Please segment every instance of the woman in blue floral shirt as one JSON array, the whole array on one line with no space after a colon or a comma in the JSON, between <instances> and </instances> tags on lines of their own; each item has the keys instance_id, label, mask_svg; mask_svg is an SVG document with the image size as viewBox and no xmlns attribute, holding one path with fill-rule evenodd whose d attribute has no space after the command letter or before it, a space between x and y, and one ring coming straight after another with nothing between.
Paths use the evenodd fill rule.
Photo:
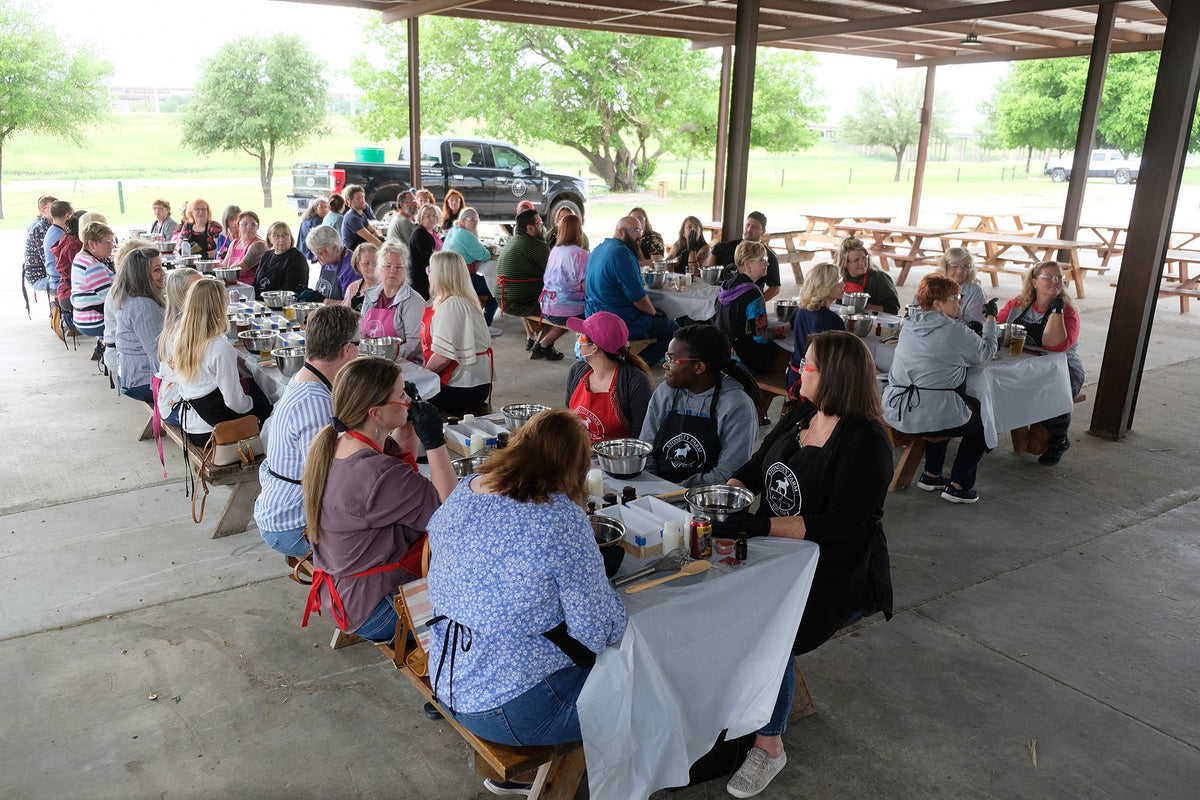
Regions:
<instances>
[{"instance_id":1,"label":"woman in blue floral shirt","mask_svg":"<svg viewBox=\"0 0 1200 800\"><path fill-rule=\"evenodd\" d=\"M577 501L584 496L591 441L579 418L565 408L538 413L514 435L511 445L492 456L475 475L463 479L427 524L432 557L428 578L430 597L435 613L429 665L438 699L462 725L483 739L513 745L548 745L581 739L575 702L597 653L620 638L627 622L624 605L608 583L590 523Z\"/></svg>"}]
</instances>

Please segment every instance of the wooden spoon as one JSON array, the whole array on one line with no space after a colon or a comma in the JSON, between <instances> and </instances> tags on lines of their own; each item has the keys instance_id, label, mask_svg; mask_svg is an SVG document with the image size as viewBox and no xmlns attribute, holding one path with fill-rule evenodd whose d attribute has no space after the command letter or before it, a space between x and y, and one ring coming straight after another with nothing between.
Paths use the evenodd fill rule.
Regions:
<instances>
[{"instance_id":1,"label":"wooden spoon","mask_svg":"<svg viewBox=\"0 0 1200 800\"><path fill-rule=\"evenodd\" d=\"M711 567L711 562L707 560L696 560L686 564L676 573L663 577L637 584L626 589L626 593L630 594L638 592L684 576L700 574Z\"/></svg>"}]
</instances>

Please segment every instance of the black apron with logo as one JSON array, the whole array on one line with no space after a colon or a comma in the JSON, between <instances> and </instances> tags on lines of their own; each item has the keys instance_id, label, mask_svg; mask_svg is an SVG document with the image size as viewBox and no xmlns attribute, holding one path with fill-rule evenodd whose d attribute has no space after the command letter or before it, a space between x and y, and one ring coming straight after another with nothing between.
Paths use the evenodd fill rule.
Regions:
<instances>
[{"instance_id":1,"label":"black apron with logo","mask_svg":"<svg viewBox=\"0 0 1200 800\"><path fill-rule=\"evenodd\" d=\"M1027 343L1036 347L1042 347L1042 341L1044 333L1046 320L1048 313L1043 315L1041 321L1035 322L1025 320L1025 315L1031 311L1032 307L1025 307L1018 315L1015 319L1010 317L1009 324L1020 324L1025 328Z\"/></svg>"},{"instance_id":2,"label":"black apron with logo","mask_svg":"<svg viewBox=\"0 0 1200 800\"><path fill-rule=\"evenodd\" d=\"M714 387L708 418L676 412L674 404L661 424L654 441L654 453L657 476L677 484L689 476L712 471L717 465L721 450L721 441L718 433L717 412L721 383L719 378Z\"/></svg>"}]
</instances>

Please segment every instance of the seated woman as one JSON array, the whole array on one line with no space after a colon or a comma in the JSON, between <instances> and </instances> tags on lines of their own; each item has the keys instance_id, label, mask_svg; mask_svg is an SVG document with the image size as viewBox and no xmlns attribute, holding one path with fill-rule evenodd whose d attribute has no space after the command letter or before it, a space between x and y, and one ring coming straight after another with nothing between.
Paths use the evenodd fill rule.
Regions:
<instances>
[{"instance_id":1,"label":"seated woman","mask_svg":"<svg viewBox=\"0 0 1200 800\"><path fill-rule=\"evenodd\" d=\"M155 220L151 227L149 236L154 237L160 237L166 241L171 241L179 226L178 222L171 217L171 206L168 200L162 199L155 199L152 205Z\"/></svg>"},{"instance_id":2,"label":"seated woman","mask_svg":"<svg viewBox=\"0 0 1200 800\"><path fill-rule=\"evenodd\" d=\"M165 283L165 304L162 331L157 342L156 352L158 363L158 370L151 382L160 416L166 424L178 426L180 399L177 376L174 368L173 347L187 291L193 283L203 277L196 269L185 267L178 267L167 275Z\"/></svg>"},{"instance_id":3,"label":"seated woman","mask_svg":"<svg viewBox=\"0 0 1200 800\"><path fill-rule=\"evenodd\" d=\"M379 247L368 242L364 242L356 248L351 258L351 266L360 277L347 286L344 297L340 302L356 311L361 310L365 297L366 292L379 284L379 273L377 268Z\"/></svg>"},{"instance_id":4,"label":"seated woman","mask_svg":"<svg viewBox=\"0 0 1200 800\"><path fill-rule=\"evenodd\" d=\"M739 364L731 358L728 337L718 328L704 323L679 328L670 342L664 362L664 382L655 389L638 438L655 445L646 468L662 478L689 487L725 482L751 456L763 410L759 390L753 380Z\"/></svg>"},{"instance_id":5,"label":"seated woman","mask_svg":"<svg viewBox=\"0 0 1200 800\"><path fill-rule=\"evenodd\" d=\"M545 319L555 325L564 325L567 317L581 317L585 311L586 299L584 281L589 254L582 246L582 223L579 217L573 214L561 216L557 240L550 252L544 276L544 288L539 297L541 312ZM557 361L564 355L552 346L565 332L560 328L548 328L532 349L530 358Z\"/></svg>"},{"instance_id":6,"label":"seated woman","mask_svg":"<svg viewBox=\"0 0 1200 800\"><path fill-rule=\"evenodd\" d=\"M892 593L888 553L881 520L892 471L892 448L882 425L873 359L865 343L852 333L831 331L811 335L802 376L804 398L768 435L754 455L728 482L762 495L758 513L734 513L726 523L714 523L714 535L727 536L740 532L810 540L819 545L821 555L793 646L796 656L813 650L854 617L881 610L891 619ZM787 763L781 736L785 729L796 682L791 663L785 667L780 693L770 720L759 732L743 765L728 783L727 790L736 797L750 797L762 791Z\"/></svg>"},{"instance_id":7,"label":"seated woman","mask_svg":"<svg viewBox=\"0 0 1200 800\"><path fill-rule=\"evenodd\" d=\"M666 248L661 234L653 230L645 210L640 207L634 207L628 215L640 221L642 228L642 235L637 244L638 250L637 255L639 263L648 264L656 260L661 260L665 258Z\"/></svg>"},{"instance_id":8,"label":"seated woman","mask_svg":"<svg viewBox=\"0 0 1200 800\"><path fill-rule=\"evenodd\" d=\"M397 617L391 600L399 584L413 580L419 572L426 525L442 500L454 489L455 477L445 445L441 417L430 404L409 398L399 366L385 359L370 357L356 359L341 369L333 383L331 423L320 429L309 448L302 481L307 534L312 547L315 570L302 624L306 626L311 612L328 608L338 628L378 643L393 640ZM419 474L415 458L418 443L426 448L431 479Z\"/></svg>"},{"instance_id":9,"label":"seated woman","mask_svg":"<svg viewBox=\"0 0 1200 800\"><path fill-rule=\"evenodd\" d=\"M69 215L64 222L63 233L53 244L50 249L61 278L55 292L60 309L70 322L72 288L71 283L71 266L83 246L79 237L83 227L80 223L89 212L82 210L76 210Z\"/></svg>"},{"instance_id":10,"label":"seated woman","mask_svg":"<svg viewBox=\"0 0 1200 800\"><path fill-rule=\"evenodd\" d=\"M552 249L557 245L559 234L559 225L564 217L574 213L570 206L564 205L559 207L555 214L554 224L544 235L544 239L547 245ZM590 242L586 234L581 232L581 243L578 245L586 251L590 252Z\"/></svg>"},{"instance_id":11,"label":"seated woman","mask_svg":"<svg viewBox=\"0 0 1200 800\"><path fill-rule=\"evenodd\" d=\"M237 238L229 247L224 260L224 266L231 267L236 266L241 269L238 278L239 282L250 286L254 286L258 266L267 249L266 244L258 235L260 220L254 211L244 211L237 219ZM260 245L256 253L251 250L256 245Z\"/></svg>"},{"instance_id":12,"label":"seated woman","mask_svg":"<svg viewBox=\"0 0 1200 800\"><path fill-rule=\"evenodd\" d=\"M111 294L115 315L115 336L119 367L119 383L124 394L138 401L153 402L151 380L158 367L157 346L163 327L165 299L163 293L166 276L157 248L152 246L135 247L123 256Z\"/></svg>"},{"instance_id":13,"label":"seated woman","mask_svg":"<svg viewBox=\"0 0 1200 800\"><path fill-rule=\"evenodd\" d=\"M228 298L222 282L211 280L199 280L187 290L178 333L175 338L172 352L180 396L186 405L181 415L182 428L192 444L202 448L207 444L215 425L253 414L261 425L271 413L271 404L252 379L247 377L245 385L239 374L237 356L232 343L226 335Z\"/></svg>"},{"instance_id":14,"label":"seated woman","mask_svg":"<svg viewBox=\"0 0 1200 800\"><path fill-rule=\"evenodd\" d=\"M428 577L429 595L434 613L429 659L431 684L441 703L461 725L483 739L510 745L547 745L576 741L581 737L576 701L596 654L620 639L626 625L625 607L607 581L592 529L581 506L591 454L589 439L578 419L566 409L552 409L539 413L513 435L510 446L493 454L475 475L462 479L428 524L432 555ZM480 581L480 568L486 563L489 579Z\"/></svg>"},{"instance_id":15,"label":"seated woman","mask_svg":"<svg viewBox=\"0 0 1200 800\"><path fill-rule=\"evenodd\" d=\"M322 220L322 225L332 227L340 236L346 207L346 203L341 194L335 193L330 196L328 200L328 211Z\"/></svg>"},{"instance_id":16,"label":"seated woman","mask_svg":"<svg viewBox=\"0 0 1200 800\"><path fill-rule=\"evenodd\" d=\"M417 224L408 242L409 258L409 283L423 299L428 300L430 293L428 269L432 255L442 249L442 240L436 231L440 218L440 213L435 205L427 204L419 209L416 220Z\"/></svg>"},{"instance_id":17,"label":"seated woman","mask_svg":"<svg viewBox=\"0 0 1200 800\"><path fill-rule=\"evenodd\" d=\"M584 421L592 442L636 436L642 429L653 389L653 382L650 369L642 359L628 349L629 336L626 324L619 316L610 312L597 312L586 318L568 317L564 324L579 335L575 348L576 358L569 371L566 387L565 406Z\"/></svg>"},{"instance_id":18,"label":"seated woman","mask_svg":"<svg viewBox=\"0 0 1200 800\"><path fill-rule=\"evenodd\" d=\"M446 236L456 223L465 206L465 199L462 193L455 189L450 189L446 194L443 201L440 226L441 234Z\"/></svg>"},{"instance_id":19,"label":"seated woman","mask_svg":"<svg viewBox=\"0 0 1200 800\"><path fill-rule=\"evenodd\" d=\"M385 242L378 252L380 284L365 290L361 310L361 330L366 338L397 337L403 341L397 358L421 363L421 327L426 306L424 300L408 285L406 265L408 253L400 243Z\"/></svg>"},{"instance_id":20,"label":"seated woman","mask_svg":"<svg viewBox=\"0 0 1200 800\"><path fill-rule=\"evenodd\" d=\"M801 290L799 307L792 320L794 343L793 351L786 377L786 384L790 395L794 399L799 390L799 381L801 373L801 364L807 351L807 338L816 333L827 330L845 330L845 321L828 307L840 299L843 293L842 279L836 266L829 262L821 262L810 268Z\"/></svg>"},{"instance_id":21,"label":"seated woman","mask_svg":"<svg viewBox=\"0 0 1200 800\"><path fill-rule=\"evenodd\" d=\"M239 205L231 204L226 206L221 215L221 233L218 237L216 258L224 262L232 245L239 239L239 219L242 211Z\"/></svg>"},{"instance_id":22,"label":"seated woman","mask_svg":"<svg viewBox=\"0 0 1200 800\"><path fill-rule=\"evenodd\" d=\"M71 292L72 318L75 327L82 335L104 337L104 303L112 285L113 276L105 262L111 258L116 243L114 231L102 222L91 222L80 232L81 248L71 263Z\"/></svg>"},{"instance_id":23,"label":"seated woman","mask_svg":"<svg viewBox=\"0 0 1200 800\"><path fill-rule=\"evenodd\" d=\"M841 272L844 283L844 291L848 293L864 292L869 295L866 308L891 314L898 314L900 307L899 300L893 280L887 273L875 268L872 264L868 251L862 241L855 237L846 237L839 247L836 263Z\"/></svg>"},{"instance_id":24,"label":"seated woman","mask_svg":"<svg viewBox=\"0 0 1200 800\"><path fill-rule=\"evenodd\" d=\"M738 358L752 374L761 374L769 370L779 356L781 350L770 342L774 339L784 338L791 330L789 323L771 328L763 293L756 282L767 275L768 263L765 244L744 239L735 250L736 273L722 284L714 303L714 324L723 331L731 342Z\"/></svg>"},{"instance_id":25,"label":"seated woman","mask_svg":"<svg viewBox=\"0 0 1200 800\"><path fill-rule=\"evenodd\" d=\"M297 236L298 240L298 248L309 263L316 263L317 259L307 247L307 236L312 228L322 224L323 217L329 212L328 200L322 198L309 205L302 216Z\"/></svg>"},{"instance_id":26,"label":"seated woman","mask_svg":"<svg viewBox=\"0 0 1200 800\"><path fill-rule=\"evenodd\" d=\"M962 313L959 319L978 334L982 332L984 317L983 309L985 302L985 293L977 278L972 253L964 248L954 247L948 249L938 257L936 264L939 272L959 283L960 289Z\"/></svg>"},{"instance_id":27,"label":"seated woman","mask_svg":"<svg viewBox=\"0 0 1200 800\"><path fill-rule=\"evenodd\" d=\"M688 273L698 276L700 267L704 264L711 252L710 248L704 237L702 222L696 216L687 216L682 222L677 240L668 250L667 257L676 261L674 269L676 273Z\"/></svg>"},{"instance_id":28,"label":"seated woman","mask_svg":"<svg viewBox=\"0 0 1200 800\"><path fill-rule=\"evenodd\" d=\"M1072 397L1077 397L1081 391L1085 377L1084 367L1078 353L1080 317L1063 283L1063 269L1057 262L1042 262L1034 267L1025 275L1020 295L1007 303L997 317L998 321L1022 325L1026 330L1027 344L1054 352L1066 352ZM1071 413L1067 413L1041 422L1051 436L1047 450L1038 459L1039 463L1048 466L1056 465L1070 446L1068 435Z\"/></svg>"},{"instance_id":29,"label":"seated woman","mask_svg":"<svg viewBox=\"0 0 1200 800\"><path fill-rule=\"evenodd\" d=\"M493 253L478 239L479 213L471 206L462 209L455 225L445 234L444 249L460 253L467 265L474 290L483 303L485 321L489 327L489 333L494 336L499 335L500 331L491 327L498 305L484 276L478 272L486 262L493 259Z\"/></svg>"},{"instance_id":30,"label":"seated woman","mask_svg":"<svg viewBox=\"0 0 1200 800\"><path fill-rule=\"evenodd\" d=\"M209 260L215 258L218 248L218 239L222 234L222 226L211 218L211 209L206 200L197 197L189 203L183 215L183 222L177 232L181 248L184 241L188 242L191 255L199 255L202 259Z\"/></svg>"},{"instance_id":31,"label":"seated woman","mask_svg":"<svg viewBox=\"0 0 1200 800\"><path fill-rule=\"evenodd\" d=\"M916 296L922 310L911 315L902 330L883 394L885 420L894 430L946 439L926 443L925 470L916 483L924 491L941 491L941 497L953 503L976 503L979 497L974 487L978 465L986 450L978 400L964 393L967 368L988 363L996 353L995 300L985 306L986 319L981 337L955 321L961 316L958 284L952 279L935 272L922 278ZM962 437L949 481L941 475L949 438Z\"/></svg>"},{"instance_id":32,"label":"seated woman","mask_svg":"<svg viewBox=\"0 0 1200 800\"><path fill-rule=\"evenodd\" d=\"M295 244L290 228L286 223L280 221L272 224L268 230L268 239L272 249L266 251L258 265L253 284L256 298L261 299L264 291L292 291L298 296L308 288L309 280L309 265Z\"/></svg>"},{"instance_id":33,"label":"seated woman","mask_svg":"<svg viewBox=\"0 0 1200 800\"><path fill-rule=\"evenodd\" d=\"M434 404L444 412L471 411L486 403L491 393L494 366L490 335L462 257L457 252L443 251L433 255L430 265L430 283L432 303L426 338L428 345L425 367L439 376L443 388L433 399Z\"/></svg>"}]
</instances>

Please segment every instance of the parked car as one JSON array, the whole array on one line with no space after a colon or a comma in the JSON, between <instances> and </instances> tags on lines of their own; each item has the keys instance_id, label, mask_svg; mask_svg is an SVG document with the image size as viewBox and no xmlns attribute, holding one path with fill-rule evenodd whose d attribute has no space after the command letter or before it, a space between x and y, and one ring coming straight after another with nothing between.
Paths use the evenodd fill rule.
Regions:
<instances>
[{"instance_id":1,"label":"parked car","mask_svg":"<svg viewBox=\"0 0 1200 800\"><path fill-rule=\"evenodd\" d=\"M1102 149L1092 151L1088 169L1088 178L1098 177L1111 178L1118 184L1127 184L1136 183L1140 168L1140 158L1134 157L1126 158L1119 150ZM1064 182L1070 178L1073 165L1072 160L1059 158L1048 161L1044 168L1044 174L1050 176L1055 183Z\"/></svg>"},{"instance_id":2,"label":"parked car","mask_svg":"<svg viewBox=\"0 0 1200 800\"><path fill-rule=\"evenodd\" d=\"M537 161L528 157L511 144L499 141L446 137L421 137L421 186L433 192L439 203L451 188L464 194L465 202L479 212L481 220L511 224L515 217L517 204L524 200L531 201L545 219L553 219L559 208L568 207L582 218L586 209L587 183L582 177L544 172ZM341 162L298 162L292 166L293 192L287 196L288 205L300 213L318 199L340 191L347 184L364 185L367 202L380 220L393 208L400 193L412 187L408 143L404 142L394 164L365 161Z\"/></svg>"}]
</instances>

